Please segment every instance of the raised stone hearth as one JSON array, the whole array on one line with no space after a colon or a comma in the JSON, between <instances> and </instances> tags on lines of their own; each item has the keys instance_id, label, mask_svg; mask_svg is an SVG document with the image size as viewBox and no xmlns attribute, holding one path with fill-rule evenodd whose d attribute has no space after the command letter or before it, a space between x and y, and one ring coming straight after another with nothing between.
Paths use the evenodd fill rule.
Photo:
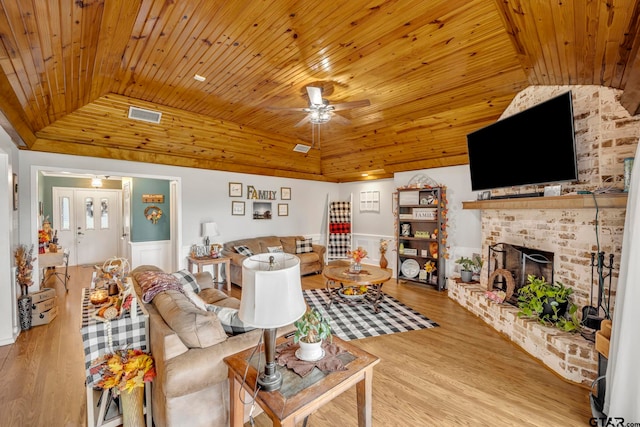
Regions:
<instances>
[{"instance_id":1,"label":"raised stone hearth","mask_svg":"<svg viewBox=\"0 0 640 427\"><path fill-rule=\"evenodd\" d=\"M486 288L477 283L465 283L455 279L449 279L447 284L449 297L454 300L481 319L557 373L562 377L575 382L590 386L597 375L597 353L592 342L588 341L578 334L570 334L551 327L547 327L534 320L518 318L517 314L518 308L507 303L500 304L489 301L485 296Z\"/></svg>"}]
</instances>

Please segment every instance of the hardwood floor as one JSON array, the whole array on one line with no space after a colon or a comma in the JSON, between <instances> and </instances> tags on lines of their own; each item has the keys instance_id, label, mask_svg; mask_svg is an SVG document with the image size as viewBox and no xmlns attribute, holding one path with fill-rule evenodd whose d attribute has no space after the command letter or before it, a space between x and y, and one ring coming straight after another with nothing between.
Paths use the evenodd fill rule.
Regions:
<instances>
[{"instance_id":1,"label":"hardwood floor","mask_svg":"<svg viewBox=\"0 0 640 427\"><path fill-rule=\"evenodd\" d=\"M583 387L566 382L447 297L446 293L408 284L397 285L394 279L384 286L385 291L438 323L439 328L368 338L351 342L380 357L381 361L374 370L373 426L565 426L588 425L591 415L587 390ZM4 385L0 390L0 426L86 426L86 406L83 353L80 335L80 290L89 283L92 269L84 267L70 267L71 277L68 294L54 277L47 284L57 290L59 311L58 317L49 325L35 327L22 333L14 345L0 347L0 376ZM308 427L357 426L355 390L349 390L322 408L309 419ZM324 287L322 276L308 276L302 281L305 288ZM272 425L265 414L256 417L256 426L264 427ZM234 286L231 294L239 298L241 290Z\"/></svg>"}]
</instances>

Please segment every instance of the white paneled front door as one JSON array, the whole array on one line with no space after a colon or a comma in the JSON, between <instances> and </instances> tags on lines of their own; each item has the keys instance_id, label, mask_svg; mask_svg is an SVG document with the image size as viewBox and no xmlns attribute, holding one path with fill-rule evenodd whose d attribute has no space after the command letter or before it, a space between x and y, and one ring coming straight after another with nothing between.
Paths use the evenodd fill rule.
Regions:
<instances>
[{"instance_id":1,"label":"white paneled front door","mask_svg":"<svg viewBox=\"0 0 640 427\"><path fill-rule=\"evenodd\" d=\"M53 216L52 227L58 231L59 245L71 248L69 264L75 265L100 264L111 257L119 256L119 249L121 222L121 210L120 206L121 190L105 189L89 189L63 188L53 187Z\"/></svg>"}]
</instances>

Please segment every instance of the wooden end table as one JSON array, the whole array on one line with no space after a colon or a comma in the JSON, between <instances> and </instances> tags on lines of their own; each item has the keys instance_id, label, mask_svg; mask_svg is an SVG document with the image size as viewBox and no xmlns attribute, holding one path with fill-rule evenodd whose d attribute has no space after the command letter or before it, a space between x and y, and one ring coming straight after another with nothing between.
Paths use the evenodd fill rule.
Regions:
<instances>
[{"instance_id":1,"label":"wooden end table","mask_svg":"<svg viewBox=\"0 0 640 427\"><path fill-rule=\"evenodd\" d=\"M260 390L256 397L256 402L270 418L276 427L293 427L298 423L303 421L312 413L351 387L356 385L358 422L358 427L372 427L372 391L373 367L379 362L379 358L353 345L334 336L333 342L352 356L353 360L346 364L346 371L323 373L316 368L308 376L319 374L320 379L300 386L301 390L297 392L290 392L293 388L286 378L292 371L283 373L284 381L280 390L268 392ZM231 427L242 427L244 415L243 406L240 395L244 390L253 395L258 373L254 365L249 362L253 347L223 359L229 368L230 400L231 404L230 421ZM304 383L305 379L293 374L292 382ZM286 367L277 366L278 370L289 371ZM277 343L282 344L286 339L280 339ZM242 383L246 371L246 381Z\"/></svg>"},{"instance_id":2,"label":"wooden end table","mask_svg":"<svg viewBox=\"0 0 640 427\"><path fill-rule=\"evenodd\" d=\"M376 314L379 310L378 305L383 296L382 289L383 284L391 278L391 270L371 265L363 265L360 273L349 273L349 265L341 264L326 266L323 271L323 275L326 279L326 288L329 294L329 299L328 306L334 302L338 302L352 305L361 304L370 304ZM366 286L367 290L365 294L353 296L344 295L344 290L349 287L354 287L358 288L361 286Z\"/></svg>"},{"instance_id":3,"label":"wooden end table","mask_svg":"<svg viewBox=\"0 0 640 427\"><path fill-rule=\"evenodd\" d=\"M225 267L226 288L229 293L231 291L230 272L230 257L220 257L216 258L210 257L191 257L187 257L188 263L188 270L193 273L192 269L194 264L197 266L197 272L203 272L203 266L210 265L214 266L215 275L215 279L217 283L219 283L220 273L220 267L223 263Z\"/></svg>"}]
</instances>

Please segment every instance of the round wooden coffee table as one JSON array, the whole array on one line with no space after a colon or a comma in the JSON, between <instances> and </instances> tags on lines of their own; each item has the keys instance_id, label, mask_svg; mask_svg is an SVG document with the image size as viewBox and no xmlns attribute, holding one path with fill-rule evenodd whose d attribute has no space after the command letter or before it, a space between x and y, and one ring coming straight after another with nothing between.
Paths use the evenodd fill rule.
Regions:
<instances>
[{"instance_id":1,"label":"round wooden coffee table","mask_svg":"<svg viewBox=\"0 0 640 427\"><path fill-rule=\"evenodd\" d=\"M379 311L378 305L383 296L382 289L383 284L391 278L391 271L376 266L363 264L362 269L359 273L350 273L348 264L342 265L329 265L324 268L323 275L326 279L326 288L329 294L329 301L326 306L330 306L334 302L338 302L351 305L366 304L371 305L376 313ZM354 288L359 289L362 285L367 288L365 293L358 295L349 295L345 294L345 290L349 288Z\"/></svg>"}]
</instances>

